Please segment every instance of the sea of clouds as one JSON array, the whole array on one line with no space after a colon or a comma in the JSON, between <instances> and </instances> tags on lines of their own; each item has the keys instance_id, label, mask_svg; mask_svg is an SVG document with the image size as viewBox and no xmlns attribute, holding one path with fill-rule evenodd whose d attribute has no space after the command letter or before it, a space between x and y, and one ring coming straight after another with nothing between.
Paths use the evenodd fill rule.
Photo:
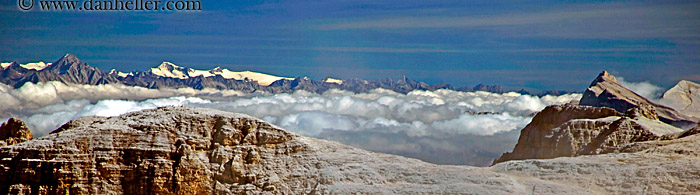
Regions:
<instances>
[{"instance_id":1,"label":"sea of clouds","mask_svg":"<svg viewBox=\"0 0 700 195\"><path fill-rule=\"evenodd\" d=\"M0 84L0 99L4 100L0 107L0 120L6 121L10 117L16 117L26 122L37 137L44 135L70 120L85 116L114 116L129 112L165 106L190 106L210 108L251 115L302 135L335 140L354 146L376 151L405 155L437 163L483 165L502 152L511 149L517 139L517 130L521 129L531 121L533 114L552 104L564 104L581 98L581 94L571 94L541 97L511 93L500 94L485 92L462 92L450 90L422 91L418 90L405 94L383 89L375 89L363 94L333 89L321 94L304 91L281 94L258 93L250 94L229 90L151 89L113 84L96 86L48 82L35 84L29 83L17 89ZM473 158L481 160L476 163L457 155L478 155ZM492 140L499 143L489 143L483 140ZM495 148L488 145L500 145ZM507 139L501 138L507 134Z\"/></svg>"},{"instance_id":2,"label":"sea of clouds","mask_svg":"<svg viewBox=\"0 0 700 195\"><path fill-rule=\"evenodd\" d=\"M290 94L262 94L252 95L234 91L179 89L167 89L163 90L119 85L83 85L49 82L36 84L29 83L17 89L0 84L0 99L6 100L0 106L5 118L15 116L25 120L37 135L43 135L70 120L83 116L95 115L100 116L114 116L129 112L158 107L183 105L212 108L221 110L248 114L265 120L303 135L312 136L319 134L326 130L400 132L413 136L465 134L487 135L521 128L531 120L530 114L540 111L547 105L566 103L581 98L580 94L538 97L513 93L498 94L486 92L463 92L448 90L426 91L415 91L405 94L383 89L376 89L366 93L357 93L333 89L320 94L300 90ZM219 100L226 96L230 100Z\"/></svg>"}]
</instances>

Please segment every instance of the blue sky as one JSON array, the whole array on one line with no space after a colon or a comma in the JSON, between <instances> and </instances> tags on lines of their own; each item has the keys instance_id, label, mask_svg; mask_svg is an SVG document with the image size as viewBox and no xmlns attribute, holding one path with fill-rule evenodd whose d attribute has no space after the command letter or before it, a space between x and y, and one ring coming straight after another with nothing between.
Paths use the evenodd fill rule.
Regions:
<instances>
[{"instance_id":1,"label":"blue sky","mask_svg":"<svg viewBox=\"0 0 700 195\"><path fill-rule=\"evenodd\" d=\"M202 0L202 11L172 12L141 12L111 11L107 12L59 11L20 11L15 1L3 1L0 5L0 61L17 61L21 63L40 60L52 62L66 53L72 53L92 65L107 70L114 68L123 71L144 70L166 60L186 67L208 69L219 66L235 70L251 70L286 76L308 76L315 79L327 77L374 79L405 76L431 84L445 82L458 86L471 86L481 83L502 85L511 88L583 90L600 71L607 70L630 81L650 81L667 88L682 79L700 81L700 2L694 1L581 1L571 2L549 1L413 1L409 0L369 1L254 1L244 0L227 2Z\"/></svg>"}]
</instances>

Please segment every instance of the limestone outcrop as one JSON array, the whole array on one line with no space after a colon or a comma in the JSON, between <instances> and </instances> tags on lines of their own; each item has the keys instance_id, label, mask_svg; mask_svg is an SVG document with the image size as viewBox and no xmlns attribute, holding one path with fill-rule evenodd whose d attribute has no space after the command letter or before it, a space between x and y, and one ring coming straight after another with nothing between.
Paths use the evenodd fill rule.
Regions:
<instances>
[{"instance_id":1,"label":"limestone outcrop","mask_svg":"<svg viewBox=\"0 0 700 195\"><path fill-rule=\"evenodd\" d=\"M18 119L12 118L5 122L0 125L0 146L12 145L27 141L33 139L33 135L24 122Z\"/></svg>"},{"instance_id":2,"label":"limestone outcrop","mask_svg":"<svg viewBox=\"0 0 700 195\"><path fill-rule=\"evenodd\" d=\"M554 105L546 108L535 116L532 121L521 131L521 135L513 151L505 153L499 158L495 160L493 164L511 160L536 159L546 159L560 157L569 157L582 155L599 154L614 152L628 144L645 141L668 139L674 135L685 131L657 120L653 107L647 106L630 108L624 115L610 108L572 105Z\"/></svg>"}]
</instances>

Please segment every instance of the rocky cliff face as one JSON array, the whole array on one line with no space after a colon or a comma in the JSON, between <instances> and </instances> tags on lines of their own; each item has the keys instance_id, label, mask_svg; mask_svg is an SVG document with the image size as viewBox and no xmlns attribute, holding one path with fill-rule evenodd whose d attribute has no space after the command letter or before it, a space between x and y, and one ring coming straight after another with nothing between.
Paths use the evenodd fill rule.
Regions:
<instances>
[{"instance_id":1,"label":"rocky cliff face","mask_svg":"<svg viewBox=\"0 0 700 195\"><path fill-rule=\"evenodd\" d=\"M265 169L281 169L273 166L297 166L298 164L273 164L268 162L289 158L301 148L303 144L291 141L295 135L248 116L225 113L202 113L210 110L204 110L177 108L165 108L112 118L89 117L69 122L48 136L35 141L0 149L0 166L4 168L0 175L0 190L6 192L16 190L44 193L65 192L85 194L121 193L132 194L183 194L225 192L237 192L256 189L260 191L277 190L291 192L296 186L303 185L297 181L280 180L280 176L265 174Z\"/></svg>"},{"instance_id":2,"label":"rocky cliff face","mask_svg":"<svg viewBox=\"0 0 700 195\"><path fill-rule=\"evenodd\" d=\"M582 98L580 101L580 105L585 105L589 106L613 108L619 112L624 112L631 108L637 107L642 104L653 106L658 114L660 120L666 123L679 127L694 125L700 120L699 118L689 116L675 110L675 109L652 102L628 89L625 88L619 84L614 76L610 75L607 71L602 71L598 76L584 93Z\"/></svg>"},{"instance_id":3,"label":"rocky cliff face","mask_svg":"<svg viewBox=\"0 0 700 195\"><path fill-rule=\"evenodd\" d=\"M11 117L8 121L0 125L0 147L3 146L12 145L24 142L33 139L33 135L27 127L25 123L22 121Z\"/></svg>"},{"instance_id":4,"label":"rocky cliff face","mask_svg":"<svg viewBox=\"0 0 700 195\"><path fill-rule=\"evenodd\" d=\"M562 194L639 193L673 193L695 192L700 189L700 164L695 160L700 152L700 138L693 135L669 142L661 142L648 146L628 149L637 153L626 155L616 154L603 156L548 160L511 161L487 168L437 165L393 155L373 153L333 142L299 136L249 116L199 108L177 107L166 107L126 114L118 117L87 117L69 122L47 136L10 146L0 147L0 193L19 194L191 194L325 194L429 193L508 194L545 193ZM615 111L589 107L584 107L590 113L597 113L601 116L618 115ZM551 120L560 121L571 116ZM657 144L664 148L652 148Z\"/></svg>"},{"instance_id":5,"label":"rocky cliff face","mask_svg":"<svg viewBox=\"0 0 700 195\"><path fill-rule=\"evenodd\" d=\"M520 137L512 153L505 153L499 158L494 161L494 164L505 161L512 160L553 158L564 156L573 156L584 145L580 142L589 142L595 138L600 132L607 130L612 121L619 119L622 114L613 109L584 106L570 105L555 105L547 107L536 115L530 123L521 132Z\"/></svg>"}]
</instances>

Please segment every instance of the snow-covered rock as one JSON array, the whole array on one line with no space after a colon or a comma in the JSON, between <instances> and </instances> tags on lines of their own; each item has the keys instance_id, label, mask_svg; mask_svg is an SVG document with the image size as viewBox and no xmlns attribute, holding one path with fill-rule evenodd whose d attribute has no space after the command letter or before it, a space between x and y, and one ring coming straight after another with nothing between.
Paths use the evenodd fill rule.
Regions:
<instances>
[{"instance_id":1,"label":"snow-covered rock","mask_svg":"<svg viewBox=\"0 0 700 195\"><path fill-rule=\"evenodd\" d=\"M293 78L282 77L261 73L249 71L239 71L241 72L232 71L218 67L211 70L198 70L190 68L186 68L175 65L169 62L163 62L162 64L156 67L147 70L147 72L163 77L175 78L180 79L187 79L192 77L196 77L200 76L205 77L210 77L219 75L226 79L245 80L257 81L260 84L266 86L278 80L284 79L287 80L293 80Z\"/></svg>"},{"instance_id":2,"label":"snow-covered rock","mask_svg":"<svg viewBox=\"0 0 700 195\"><path fill-rule=\"evenodd\" d=\"M187 72L188 71L184 68L173 64L174 63L167 62L163 62L158 66L147 70L147 72L163 77L168 77L172 78L185 79L190 77L186 74Z\"/></svg>"},{"instance_id":3,"label":"snow-covered rock","mask_svg":"<svg viewBox=\"0 0 700 195\"><path fill-rule=\"evenodd\" d=\"M326 78L322 81L329 83L331 83L342 84L343 82L343 80L332 78L328 77L330 78Z\"/></svg>"}]
</instances>

